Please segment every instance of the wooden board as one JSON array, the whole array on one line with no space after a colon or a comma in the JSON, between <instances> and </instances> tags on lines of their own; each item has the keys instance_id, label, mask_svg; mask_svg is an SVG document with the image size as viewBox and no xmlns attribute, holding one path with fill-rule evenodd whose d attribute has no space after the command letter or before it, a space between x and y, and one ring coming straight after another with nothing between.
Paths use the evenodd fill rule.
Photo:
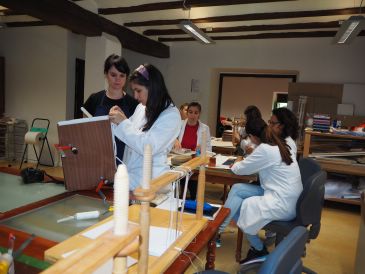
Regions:
<instances>
[{"instance_id":1,"label":"wooden board","mask_svg":"<svg viewBox=\"0 0 365 274\"><path fill-rule=\"evenodd\" d=\"M61 146L71 146L77 148L77 154L69 150L64 151L65 155L62 159L66 189L71 191L78 190L92 189L96 187L101 178L111 181L114 181L114 175L116 170L114 153L113 148L113 140L110 121L107 118L99 117L88 118L73 120L77 123L69 124L63 124L66 122L59 122L58 127L59 141Z\"/></svg>"}]
</instances>

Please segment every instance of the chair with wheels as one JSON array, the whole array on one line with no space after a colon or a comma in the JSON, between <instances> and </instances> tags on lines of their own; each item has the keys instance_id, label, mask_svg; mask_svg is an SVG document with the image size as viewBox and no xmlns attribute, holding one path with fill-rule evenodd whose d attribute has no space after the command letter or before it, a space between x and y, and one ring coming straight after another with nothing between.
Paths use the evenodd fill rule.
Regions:
<instances>
[{"instance_id":1,"label":"chair with wheels","mask_svg":"<svg viewBox=\"0 0 365 274\"><path fill-rule=\"evenodd\" d=\"M313 160L308 158L304 158L299 161L300 170L302 176L303 190L297 202L296 209L296 218L290 221L274 221L267 224L264 228L276 233L276 239L275 244L278 245L284 238L287 235L297 226L303 226L307 228L308 234L307 242L317 237L320 231L321 223L321 216L324 199L324 187L327 175L326 172L321 170L319 164ZM303 272L308 273L316 273L311 270L303 266Z\"/></svg>"}]
</instances>

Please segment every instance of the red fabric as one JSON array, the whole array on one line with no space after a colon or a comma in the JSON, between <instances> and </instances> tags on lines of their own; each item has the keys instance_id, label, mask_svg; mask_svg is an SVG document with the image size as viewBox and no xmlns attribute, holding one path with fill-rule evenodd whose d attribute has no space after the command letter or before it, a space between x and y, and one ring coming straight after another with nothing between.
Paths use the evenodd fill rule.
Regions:
<instances>
[{"instance_id":1,"label":"red fabric","mask_svg":"<svg viewBox=\"0 0 365 274\"><path fill-rule=\"evenodd\" d=\"M181 144L182 148L191 149L191 150L195 150L197 145L197 133L199 125L199 123L197 123L197 124L193 126L188 126L190 125L186 124L184 133Z\"/></svg>"}]
</instances>

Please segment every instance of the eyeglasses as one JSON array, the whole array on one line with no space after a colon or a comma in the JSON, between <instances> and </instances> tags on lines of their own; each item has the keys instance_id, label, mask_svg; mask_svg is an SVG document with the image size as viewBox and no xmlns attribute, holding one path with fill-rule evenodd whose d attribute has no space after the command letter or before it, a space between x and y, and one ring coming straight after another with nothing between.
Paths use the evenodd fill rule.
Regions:
<instances>
[{"instance_id":1,"label":"eyeglasses","mask_svg":"<svg viewBox=\"0 0 365 274\"><path fill-rule=\"evenodd\" d=\"M279 121L275 122L271 120L268 120L268 124L271 125L281 124L280 123Z\"/></svg>"}]
</instances>

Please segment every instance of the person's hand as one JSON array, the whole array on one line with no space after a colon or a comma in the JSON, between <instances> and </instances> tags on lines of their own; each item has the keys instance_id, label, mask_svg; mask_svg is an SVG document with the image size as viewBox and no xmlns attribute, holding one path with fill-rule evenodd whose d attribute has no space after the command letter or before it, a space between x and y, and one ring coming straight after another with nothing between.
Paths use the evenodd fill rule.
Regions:
<instances>
[{"instance_id":1,"label":"person's hand","mask_svg":"<svg viewBox=\"0 0 365 274\"><path fill-rule=\"evenodd\" d=\"M243 157L241 156L237 156L237 157L234 162L234 163L230 165L230 169L235 163L242 161L243 159Z\"/></svg>"},{"instance_id":2,"label":"person's hand","mask_svg":"<svg viewBox=\"0 0 365 274\"><path fill-rule=\"evenodd\" d=\"M232 126L232 122L227 120L222 120L221 122L223 126Z\"/></svg>"},{"instance_id":3,"label":"person's hand","mask_svg":"<svg viewBox=\"0 0 365 274\"><path fill-rule=\"evenodd\" d=\"M176 141L175 141L173 149L176 150L181 150L182 148L182 147L180 142L177 138Z\"/></svg>"},{"instance_id":4,"label":"person's hand","mask_svg":"<svg viewBox=\"0 0 365 274\"><path fill-rule=\"evenodd\" d=\"M251 154L253 152L254 148L252 146L248 145L249 146L245 146L245 153L247 154Z\"/></svg>"},{"instance_id":5,"label":"person's hand","mask_svg":"<svg viewBox=\"0 0 365 274\"><path fill-rule=\"evenodd\" d=\"M128 119L127 118L123 111L117 106L113 106L110 110L109 114L109 118L111 122L117 124L117 125L126 119Z\"/></svg>"},{"instance_id":6,"label":"person's hand","mask_svg":"<svg viewBox=\"0 0 365 274\"><path fill-rule=\"evenodd\" d=\"M238 132L234 132L232 136L232 143L235 147L236 146L239 144L240 140L240 136Z\"/></svg>"}]
</instances>

